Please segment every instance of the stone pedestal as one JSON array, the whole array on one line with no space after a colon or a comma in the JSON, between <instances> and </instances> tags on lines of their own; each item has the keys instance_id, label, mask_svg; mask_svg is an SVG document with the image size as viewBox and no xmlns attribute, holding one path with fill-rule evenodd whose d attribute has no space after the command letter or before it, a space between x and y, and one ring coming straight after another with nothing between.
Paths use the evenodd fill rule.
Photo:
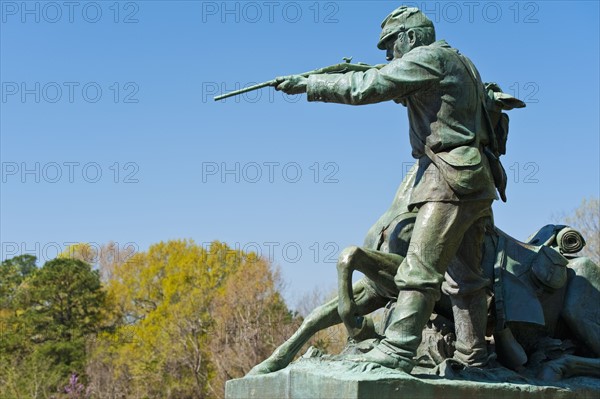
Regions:
<instances>
[{"instance_id":1,"label":"stone pedestal","mask_svg":"<svg viewBox=\"0 0 600 399\"><path fill-rule=\"evenodd\" d=\"M269 374L227 381L225 399L308 399L315 398L356 399L360 398L387 399L519 399L576 399L600 399L600 380L590 378L573 378L551 386L533 385L527 380L507 382L480 382L460 380L452 380L429 374L410 375L368 363L356 363L318 359L301 359L283 370Z\"/></svg>"}]
</instances>

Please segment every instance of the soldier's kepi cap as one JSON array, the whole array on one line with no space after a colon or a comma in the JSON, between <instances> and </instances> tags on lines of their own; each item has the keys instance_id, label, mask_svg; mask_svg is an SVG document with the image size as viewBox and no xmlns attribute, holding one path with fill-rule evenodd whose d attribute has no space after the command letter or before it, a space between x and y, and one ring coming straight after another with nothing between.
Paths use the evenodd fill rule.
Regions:
<instances>
[{"instance_id":1,"label":"soldier's kepi cap","mask_svg":"<svg viewBox=\"0 0 600 399\"><path fill-rule=\"evenodd\" d=\"M421 27L434 27L432 21L425 16L418 8L413 7L401 6L390 13L383 21L381 25L382 30L377 47L382 50L385 50L385 43L390 37L399 32L405 31L412 28Z\"/></svg>"}]
</instances>

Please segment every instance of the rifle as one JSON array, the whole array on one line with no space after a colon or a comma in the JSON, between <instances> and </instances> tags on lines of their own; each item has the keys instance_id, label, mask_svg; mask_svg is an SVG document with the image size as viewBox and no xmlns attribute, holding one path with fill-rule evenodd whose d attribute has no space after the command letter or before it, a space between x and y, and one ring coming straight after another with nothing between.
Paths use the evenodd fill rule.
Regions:
<instances>
[{"instance_id":1,"label":"rifle","mask_svg":"<svg viewBox=\"0 0 600 399\"><path fill-rule=\"evenodd\" d=\"M324 74L343 73L353 71L363 72L373 68L380 69L387 64L370 65L365 63L358 63L354 64L350 63L353 57L343 57L344 62L337 64L299 74L301 76L306 77L317 74ZM270 86L276 86L283 81L277 78L268 81L224 94L214 97L214 101L216 101L259 89Z\"/></svg>"}]
</instances>

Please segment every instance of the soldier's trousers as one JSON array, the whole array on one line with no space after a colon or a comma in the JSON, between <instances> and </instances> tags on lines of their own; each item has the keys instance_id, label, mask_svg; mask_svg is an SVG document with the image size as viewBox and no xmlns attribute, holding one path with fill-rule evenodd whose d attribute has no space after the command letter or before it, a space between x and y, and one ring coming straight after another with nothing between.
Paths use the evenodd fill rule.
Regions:
<instances>
[{"instance_id":1,"label":"soldier's trousers","mask_svg":"<svg viewBox=\"0 0 600 399\"><path fill-rule=\"evenodd\" d=\"M485 225L492 216L491 200L481 200L462 202L426 202L419 208L406 257L398 269L395 279L399 292L398 301L385 334L385 338L380 343L379 348L390 355L398 356L406 360L412 359L421 340L421 333L433 310L434 305L441 295L440 289L444 281L444 291L452 296L462 296L469 297L479 292L491 282L482 275L481 264ZM456 255L458 261L452 261Z\"/></svg>"}]
</instances>

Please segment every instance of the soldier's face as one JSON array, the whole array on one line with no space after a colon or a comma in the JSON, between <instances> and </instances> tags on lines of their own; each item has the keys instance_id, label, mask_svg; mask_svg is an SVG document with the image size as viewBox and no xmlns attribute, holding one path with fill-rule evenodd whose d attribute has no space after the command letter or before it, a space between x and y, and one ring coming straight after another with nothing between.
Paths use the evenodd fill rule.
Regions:
<instances>
[{"instance_id":1,"label":"soldier's face","mask_svg":"<svg viewBox=\"0 0 600 399\"><path fill-rule=\"evenodd\" d=\"M389 39L386 43L386 60L390 61L401 58L405 54L412 49L407 33L405 32L399 32L396 36Z\"/></svg>"}]
</instances>

